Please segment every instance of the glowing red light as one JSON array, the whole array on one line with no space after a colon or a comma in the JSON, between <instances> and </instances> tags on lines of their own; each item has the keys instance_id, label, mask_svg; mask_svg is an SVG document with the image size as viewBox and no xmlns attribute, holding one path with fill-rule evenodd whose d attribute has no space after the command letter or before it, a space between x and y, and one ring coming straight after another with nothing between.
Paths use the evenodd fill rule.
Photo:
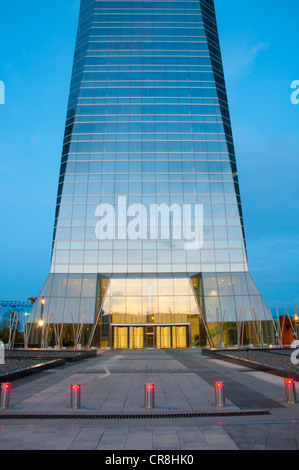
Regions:
<instances>
[{"instance_id":1,"label":"glowing red light","mask_svg":"<svg viewBox=\"0 0 299 470\"><path fill-rule=\"evenodd\" d=\"M81 386L79 385L71 385L71 389L74 390L80 390Z\"/></svg>"},{"instance_id":2,"label":"glowing red light","mask_svg":"<svg viewBox=\"0 0 299 470\"><path fill-rule=\"evenodd\" d=\"M154 384L146 384L145 386L146 390L150 390L148 389L152 390L156 387L155 386Z\"/></svg>"},{"instance_id":3,"label":"glowing red light","mask_svg":"<svg viewBox=\"0 0 299 470\"><path fill-rule=\"evenodd\" d=\"M289 385L293 385L294 384L294 380L292 379L289 379L285 380L285 383Z\"/></svg>"},{"instance_id":4,"label":"glowing red light","mask_svg":"<svg viewBox=\"0 0 299 470\"><path fill-rule=\"evenodd\" d=\"M220 382L217 382L216 385L217 388L221 388L224 387L224 384Z\"/></svg>"},{"instance_id":5,"label":"glowing red light","mask_svg":"<svg viewBox=\"0 0 299 470\"><path fill-rule=\"evenodd\" d=\"M4 384L0 386L2 387L0 388L5 389L9 389L10 388L10 384Z\"/></svg>"}]
</instances>

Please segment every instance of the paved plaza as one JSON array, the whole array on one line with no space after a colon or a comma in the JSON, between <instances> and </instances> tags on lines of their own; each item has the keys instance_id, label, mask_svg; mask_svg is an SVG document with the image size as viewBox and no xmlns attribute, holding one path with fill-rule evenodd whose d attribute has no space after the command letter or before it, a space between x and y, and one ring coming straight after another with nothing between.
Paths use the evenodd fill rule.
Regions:
<instances>
[{"instance_id":1,"label":"paved plaza","mask_svg":"<svg viewBox=\"0 0 299 470\"><path fill-rule=\"evenodd\" d=\"M299 405L287 406L283 378L202 355L200 350L169 350L101 351L99 355L42 372L13 382L9 410L1 411L0 434L0 450L14 450L88 450L198 450L297 449L299 445ZM71 410L70 405L70 384L82 384L82 406L80 410ZM155 383L156 409L144 410L144 383ZM224 381L226 393L226 407L222 409L215 408L215 381ZM269 414L254 415L254 411L265 411ZM211 413L196 417L195 413ZM110 419L103 419L103 415L110 415ZM185 413L187 417L176 416Z\"/></svg>"}]
</instances>

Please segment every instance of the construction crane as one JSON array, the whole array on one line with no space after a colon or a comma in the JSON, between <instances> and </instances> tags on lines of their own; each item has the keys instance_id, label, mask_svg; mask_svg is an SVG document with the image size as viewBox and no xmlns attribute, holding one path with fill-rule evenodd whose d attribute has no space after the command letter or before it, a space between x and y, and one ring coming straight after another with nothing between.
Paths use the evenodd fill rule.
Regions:
<instances>
[{"instance_id":1,"label":"construction crane","mask_svg":"<svg viewBox=\"0 0 299 470\"><path fill-rule=\"evenodd\" d=\"M37 299L34 297L27 299L27 301L4 301L0 300L0 325L4 317L7 326L7 323L9 328L8 347L9 349L13 349L15 344L15 340L17 332L24 332L25 336L26 321L26 317L29 315L28 310L31 310ZM2 308L9 309L9 312L6 310L3 311Z\"/></svg>"},{"instance_id":2,"label":"construction crane","mask_svg":"<svg viewBox=\"0 0 299 470\"><path fill-rule=\"evenodd\" d=\"M0 299L0 309L1 307L5 308L8 308L20 310L27 309L31 309L34 303L33 301L34 299L33 298L27 301L1 301Z\"/></svg>"}]
</instances>

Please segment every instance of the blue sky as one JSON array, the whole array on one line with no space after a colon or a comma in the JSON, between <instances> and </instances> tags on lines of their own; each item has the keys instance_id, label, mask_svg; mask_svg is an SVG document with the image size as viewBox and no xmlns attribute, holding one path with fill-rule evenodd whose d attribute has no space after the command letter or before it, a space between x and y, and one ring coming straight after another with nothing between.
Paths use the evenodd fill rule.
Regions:
<instances>
[{"instance_id":1,"label":"blue sky","mask_svg":"<svg viewBox=\"0 0 299 470\"><path fill-rule=\"evenodd\" d=\"M299 190L298 181L299 169L298 146L299 105L293 105L290 100L292 82L299 79L298 44L298 24L299 4L290 0L221 0L215 0L239 172L250 268L255 280L269 307L299 304L298 234L299 230ZM37 0L17 1L1 4L0 33L0 79L6 84L6 104L0 106L0 247L0 300L23 299L38 294L49 272L55 205L59 168L80 0L41 2Z\"/></svg>"}]
</instances>

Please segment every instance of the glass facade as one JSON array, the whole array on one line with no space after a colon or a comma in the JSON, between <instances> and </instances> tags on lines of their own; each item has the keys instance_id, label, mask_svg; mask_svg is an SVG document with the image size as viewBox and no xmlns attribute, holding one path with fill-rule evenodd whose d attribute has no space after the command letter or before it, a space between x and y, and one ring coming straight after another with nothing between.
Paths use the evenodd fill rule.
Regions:
<instances>
[{"instance_id":1,"label":"glass facade","mask_svg":"<svg viewBox=\"0 0 299 470\"><path fill-rule=\"evenodd\" d=\"M32 315L33 323L40 317L40 298L45 297L44 317L48 326L47 341L53 342L59 326L64 333L58 340L70 344L79 339L87 346L136 348L147 347L182 347L226 344L253 343L274 342L271 331L272 319L248 271L244 231L237 170L213 0L147 1L110 1L81 0L81 6L60 173L50 275L41 293ZM98 207L103 204L116 209L120 196L131 207L142 206L146 211L152 205L176 205L197 204L203 206L203 246L196 250L186 250L183 241L175 237L151 239L146 221L142 218L143 229L134 238L98 239L95 229L99 220ZM121 230L123 222L120 218L113 221L115 229Z\"/></svg>"}]
</instances>

